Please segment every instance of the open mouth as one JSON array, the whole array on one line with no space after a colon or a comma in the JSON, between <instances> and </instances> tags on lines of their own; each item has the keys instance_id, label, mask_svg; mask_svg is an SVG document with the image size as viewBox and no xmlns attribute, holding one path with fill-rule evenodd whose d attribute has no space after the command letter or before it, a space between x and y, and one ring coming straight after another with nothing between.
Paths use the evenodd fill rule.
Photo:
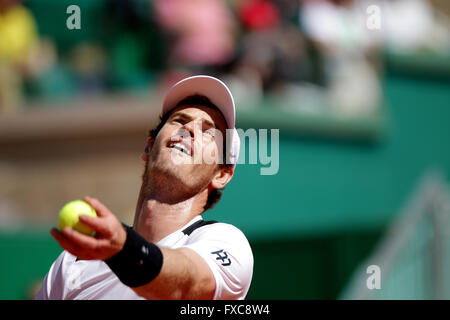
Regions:
<instances>
[{"instance_id":1,"label":"open mouth","mask_svg":"<svg viewBox=\"0 0 450 320\"><path fill-rule=\"evenodd\" d=\"M185 144L181 142L173 141L171 141L168 145L169 148L173 148L179 150L179 151L184 153L188 155L189 156L193 155L192 154L191 148L187 148L189 147Z\"/></svg>"}]
</instances>

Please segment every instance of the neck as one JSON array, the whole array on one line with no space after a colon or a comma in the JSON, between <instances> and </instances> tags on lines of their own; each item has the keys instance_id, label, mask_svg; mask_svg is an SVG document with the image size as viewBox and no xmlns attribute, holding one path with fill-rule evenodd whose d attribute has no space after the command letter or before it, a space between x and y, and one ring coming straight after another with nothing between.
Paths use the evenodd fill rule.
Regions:
<instances>
[{"instance_id":1,"label":"neck","mask_svg":"<svg viewBox=\"0 0 450 320\"><path fill-rule=\"evenodd\" d=\"M133 226L136 231L148 241L155 243L170 234L179 229L186 224L196 216L201 214L204 210L203 207L206 202L208 194L208 190L206 189L190 198L177 201L168 202L163 200L159 194L153 193L145 194L146 188L142 186L136 209L135 217Z\"/></svg>"}]
</instances>

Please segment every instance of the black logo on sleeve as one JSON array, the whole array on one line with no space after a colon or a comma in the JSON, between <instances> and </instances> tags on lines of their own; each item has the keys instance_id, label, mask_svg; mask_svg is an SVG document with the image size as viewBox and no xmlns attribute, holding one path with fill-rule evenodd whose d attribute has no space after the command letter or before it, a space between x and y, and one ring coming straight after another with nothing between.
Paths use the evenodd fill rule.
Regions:
<instances>
[{"instance_id":1,"label":"black logo on sleeve","mask_svg":"<svg viewBox=\"0 0 450 320\"><path fill-rule=\"evenodd\" d=\"M213 254L217 255L216 260L220 260L222 261L221 265L224 266L228 266L231 264L231 260L228 257L228 255L223 249L216 251L210 253Z\"/></svg>"}]
</instances>

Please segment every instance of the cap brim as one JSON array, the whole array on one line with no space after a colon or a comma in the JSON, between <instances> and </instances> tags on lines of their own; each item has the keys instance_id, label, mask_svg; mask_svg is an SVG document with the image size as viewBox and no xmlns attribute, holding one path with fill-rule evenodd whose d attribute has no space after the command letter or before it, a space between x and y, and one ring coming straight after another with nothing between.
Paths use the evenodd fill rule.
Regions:
<instances>
[{"instance_id":1,"label":"cap brim","mask_svg":"<svg viewBox=\"0 0 450 320\"><path fill-rule=\"evenodd\" d=\"M209 76L199 75L186 78L176 83L169 91L164 101L162 111L162 115L164 115L171 110L183 99L189 96L198 94L207 97L213 104L217 106L223 115L227 123L227 127L230 129L235 129L235 104L231 93L227 86L223 82L216 78Z\"/></svg>"}]
</instances>

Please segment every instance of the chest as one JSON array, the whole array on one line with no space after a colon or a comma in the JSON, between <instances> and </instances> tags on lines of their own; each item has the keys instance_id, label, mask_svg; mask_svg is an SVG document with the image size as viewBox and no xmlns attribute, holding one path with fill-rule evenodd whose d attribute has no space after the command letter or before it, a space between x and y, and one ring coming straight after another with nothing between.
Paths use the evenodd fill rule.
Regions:
<instances>
[{"instance_id":1,"label":"chest","mask_svg":"<svg viewBox=\"0 0 450 320\"><path fill-rule=\"evenodd\" d=\"M79 300L123 300L133 300L144 299L139 296L130 288L122 284L112 271L108 267L107 265L100 261L76 261L66 268L64 276L65 280L65 286L64 299Z\"/></svg>"}]
</instances>

